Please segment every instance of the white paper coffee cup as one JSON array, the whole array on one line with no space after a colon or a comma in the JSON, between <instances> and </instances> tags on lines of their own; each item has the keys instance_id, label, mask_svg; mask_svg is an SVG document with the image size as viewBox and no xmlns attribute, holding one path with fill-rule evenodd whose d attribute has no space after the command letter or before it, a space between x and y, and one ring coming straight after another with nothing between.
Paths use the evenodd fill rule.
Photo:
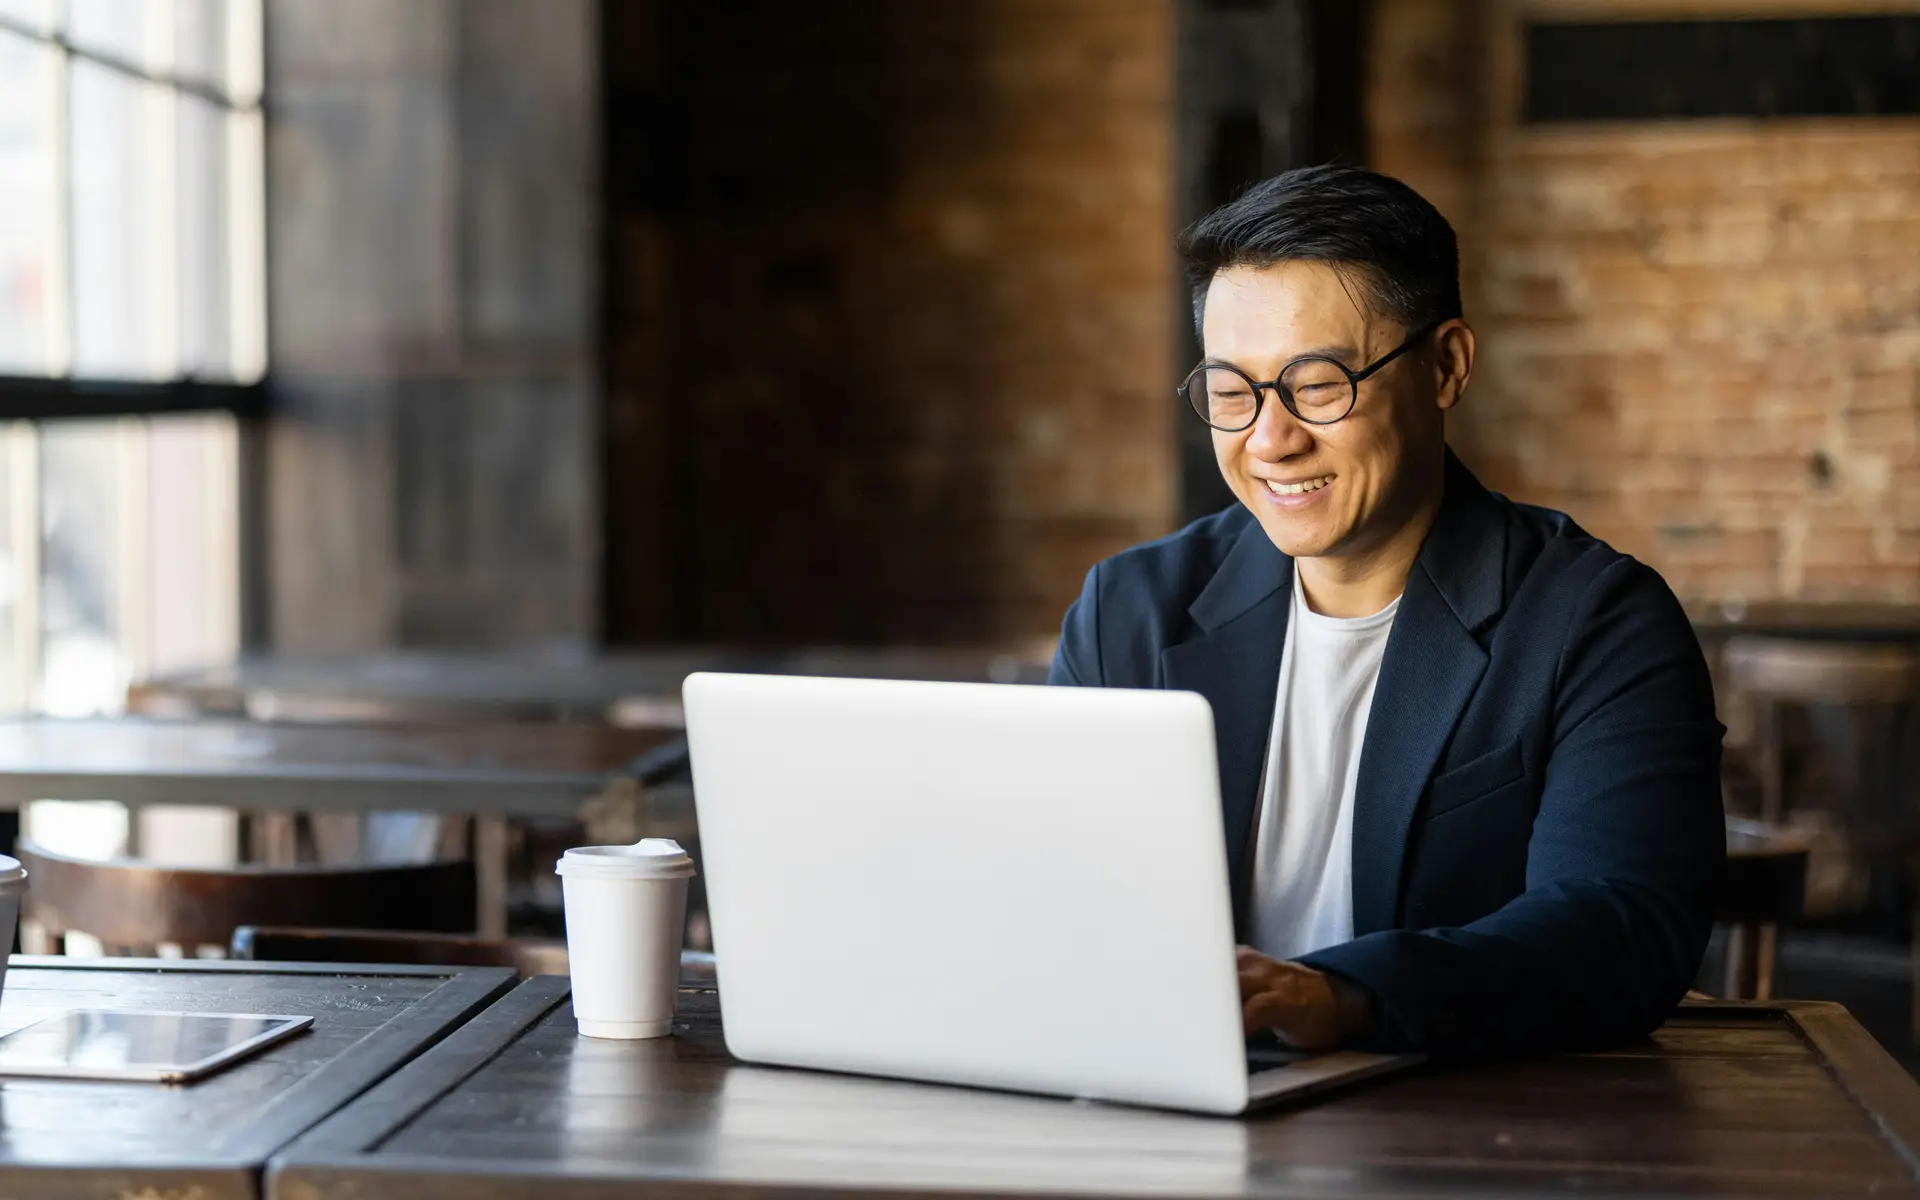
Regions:
<instances>
[{"instance_id":1,"label":"white paper coffee cup","mask_svg":"<svg viewBox=\"0 0 1920 1200\"><path fill-rule=\"evenodd\" d=\"M673 840L649 838L630 846L581 847L567 850L555 866L562 883L574 1012L579 1033L589 1037L636 1039L666 1036L670 1031L675 1008L688 883L695 870L689 855Z\"/></svg>"}]
</instances>

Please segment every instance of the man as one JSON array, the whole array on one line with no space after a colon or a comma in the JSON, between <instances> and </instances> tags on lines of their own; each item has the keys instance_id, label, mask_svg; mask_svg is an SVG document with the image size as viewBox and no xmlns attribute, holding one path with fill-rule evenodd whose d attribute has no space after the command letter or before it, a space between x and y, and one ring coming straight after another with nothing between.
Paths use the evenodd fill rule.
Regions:
<instances>
[{"instance_id":1,"label":"man","mask_svg":"<svg viewBox=\"0 0 1920 1200\"><path fill-rule=\"evenodd\" d=\"M1462 318L1454 231L1432 206L1400 181L1356 169L1318 166L1271 178L1198 222L1182 237L1205 359L1180 390L1212 431L1217 462L1239 504L1095 566L1066 618L1051 680L1066 685L1192 689L1212 703L1236 915L1245 1024L1308 1049L1347 1045L1453 1054L1540 1050L1632 1039L1661 1024L1690 984L1705 946L1724 841L1718 782L1721 737L1704 660L1683 611L1656 572L1589 536L1562 513L1516 504L1485 489L1445 446L1445 417L1462 399L1474 367L1475 337Z\"/></svg>"}]
</instances>

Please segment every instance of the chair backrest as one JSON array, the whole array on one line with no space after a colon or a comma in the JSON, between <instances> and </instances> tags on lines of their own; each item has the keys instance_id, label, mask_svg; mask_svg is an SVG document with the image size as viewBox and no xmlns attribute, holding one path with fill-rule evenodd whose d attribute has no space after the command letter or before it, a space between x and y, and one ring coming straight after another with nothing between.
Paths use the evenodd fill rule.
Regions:
<instances>
[{"instance_id":1,"label":"chair backrest","mask_svg":"<svg viewBox=\"0 0 1920 1200\"><path fill-rule=\"evenodd\" d=\"M1800 832L1749 820L1727 819L1727 864L1718 899L1716 917L1721 922L1787 924L1800 918L1804 904L1810 840Z\"/></svg>"},{"instance_id":2,"label":"chair backrest","mask_svg":"<svg viewBox=\"0 0 1920 1200\"><path fill-rule=\"evenodd\" d=\"M1763 700L1836 705L1898 704L1910 701L1920 689L1920 651L1903 644L1874 644L1745 636L1730 638L1721 652L1721 662L1734 691Z\"/></svg>"},{"instance_id":3,"label":"chair backrest","mask_svg":"<svg viewBox=\"0 0 1920 1200\"><path fill-rule=\"evenodd\" d=\"M1798 707L1825 706L1842 711L1850 747L1832 760L1852 783L1831 799L1847 812L1847 822L1860 837L1888 842L1909 832L1912 818L1900 793L1913 762L1905 742L1914 730L1915 700L1920 697L1920 648L1904 645L1745 636L1730 638L1721 652L1721 665L1731 697L1745 706L1751 742L1751 765L1758 784L1759 816L1766 821L1780 820L1788 809L1785 710Z\"/></svg>"},{"instance_id":4,"label":"chair backrest","mask_svg":"<svg viewBox=\"0 0 1920 1200\"><path fill-rule=\"evenodd\" d=\"M146 949L166 942L185 946L226 945L237 927L248 924L461 932L474 929L476 897L473 863L464 860L402 865L299 867L243 866L219 869L163 867L132 860L88 861L54 853L24 841L16 854L30 874L24 914L51 936L84 931L111 948Z\"/></svg>"},{"instance_id":5,"label":"chair backrest","mask_svg":"<svg viewBox=\"0 0 1920 1200\"><path fill-rule=\"evenodd\" d=\"M410 932L381 932L358 929L333 929L242 926L234 931L230 949L233 959L263 961L341 963L390 963L511 967L522 977L544 974L570 974L565 941L557 939L487 939L450 934Z\"/></svg>"}]
</instances>

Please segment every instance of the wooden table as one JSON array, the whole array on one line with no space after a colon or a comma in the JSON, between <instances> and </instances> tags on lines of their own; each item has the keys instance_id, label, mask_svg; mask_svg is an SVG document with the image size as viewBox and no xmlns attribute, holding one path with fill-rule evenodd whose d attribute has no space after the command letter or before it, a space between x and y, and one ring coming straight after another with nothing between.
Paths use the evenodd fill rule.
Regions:
<instances>
[{"instance_id":1,"label":"wooden table","mask_svg":"<svg viewBox=\"0 0 1920 1200\"><path fill-rule=\"evenodd\" d=\"M576 1038L564 979L533 978L426 1055L275 1157L268 1176L275 1200L603 1198L641 1194L739 1197L806 1194L1336 1196L1611 1194L1916 1195L1920 1089L1839 1006L1825 1004L1691 1005L1648 1043L1608 1053L1425 1070L1378 1081L1299 1110L1231 1120L734 1064L724 1050L713 991L682 989L682 1021L673 1039L628 1043Z\"/></svg>"},{"instance_id":2,"label":"wooden table","mask_svg":"<svg viewBox=\"0 0 1920 1200\"><path fill-rule=\"evenodd\" d=\"M390 726L274 724L228 719L149 720L24 718L0 720L0 811L40 799L108 799L133 806L167 804L223 806L258 813L424 811L476 816L475 853L479 895L478 929L490 937L505 933L507 818L573 816L627 777L626 767L638 755L678 736L672 729L626 729L584 724L501 724ZM691 819L690 798L683 789L655 794L652 826L663 836L684 835Z\"/></svg>"},{"instance_id":3,"label":"wooden table","mask_svg":"<svg viewBox=\"0 0 1920 1200\"><path fill-rule=\"evenodd\" d=\"M243 715L268 720L349 719L363 720L430 719L537 721L574 720L653 724L677 719L680 688L687 674L702 670L992 682L1045 682L1048 654L987 648L821 648L779 651L694 647L608 653L461 653L397 652L334 658L249 657L227 665L161 674L136 683L128 692L132 709L155 715Z\"/></svg>"},{"instance_id":4,"label":"wooden table","mask_svg":"<svg viewBox=\"0 0 1920 1200\"><path fill-rule=\"evenodd\" d=\"M572 815L581 802L621 776L632 758L677 736L670 730L629 730L590 725L530 724L384 726L273 724L227 719L156 720L23 718L0 720L0 809L42 798L104 798L131 804L198 804L273 811L348 811L412 810L516 816Z\"/></svg>"},{"instance_id":5,"label":"wooden table","mask_svg":"<svg viewBox=\"0 0 1920 1200\"><path fill-rule=\"evenodd\" d=\"M218 1200L259 1196L261 1172L268 1157L511 988L512 974L504 969L397 967L362 968L186 961L44 959L13 957L0 1000L0 1033L79 1007L135 1010L246 1011L313 1015L313 1029L200 1082L186 1085L8 1078L0 1082L0 1196L56 1200L67 1197Z\"/></svg>"}]
</instances>

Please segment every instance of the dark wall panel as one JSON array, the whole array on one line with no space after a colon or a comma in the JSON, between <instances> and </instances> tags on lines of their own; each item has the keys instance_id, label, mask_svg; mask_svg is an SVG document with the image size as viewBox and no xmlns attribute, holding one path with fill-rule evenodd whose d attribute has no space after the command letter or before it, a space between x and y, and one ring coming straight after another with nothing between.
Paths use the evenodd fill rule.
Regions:
<instances>
[{"instance_id":1,"label":"dark wall panel","mask_svg":"<svg viewBox=\"0 0 1920 1200\"><path fill-rule=\"evenodd\" d=\"M258 458L264 502L252 639L283 650L316 651L410 645L588 641L595 635L598 594L598 16L594 0L270 0L266 7L270 415Z\"/></svg>"},{"instance_id":2,"label":"dark wall panel","mask_svg":"<svg viewBox=\"0 0 1920 1200\"><path fill-rule=\"evenodd\" d=\"M1541 23L1527 27L1524 119L1532 123L1738 117L1867 116L1920 113L1920 14L1765 20L1704 20L1581 24Z\"/></svg>"},{"instance_id":3,"label":"dark wall panel","mask_svg":"<svg viewBox=\"0 0 1920 1200\"><path fill-rule=\"evenodd\" d=\"M1167 530L1174 512L1171 205L1172 0L843 0L830 4L626 0L604 11L607 96L607 630L614 639L749 642L979 642L1052 634L1094 561Z\"/></svg>"}]
</instances>

